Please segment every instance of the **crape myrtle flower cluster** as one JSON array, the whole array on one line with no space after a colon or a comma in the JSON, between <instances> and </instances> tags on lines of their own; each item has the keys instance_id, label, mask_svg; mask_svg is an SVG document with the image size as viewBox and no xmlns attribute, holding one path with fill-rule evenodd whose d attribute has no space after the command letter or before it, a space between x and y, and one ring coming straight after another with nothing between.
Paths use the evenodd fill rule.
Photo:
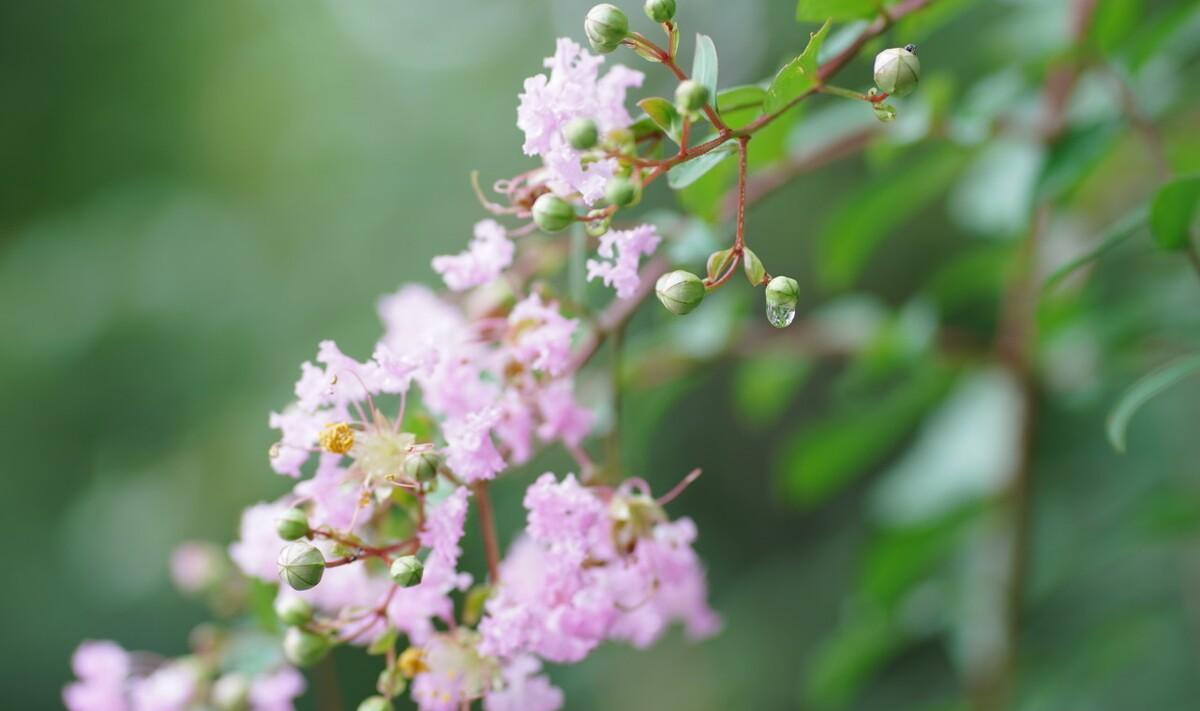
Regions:
<instances>
[{"instance_id":1,"label":"crape myrtle flower cluster","mask_svg":"<svg viewBox=\"0 0 1200 711\"><path fill-rule=\"evenodd\" d=\"M693 547L699 533L690 518L670 516L665 507L700 474L696 470L656 498L646 481L594 464L586 448L596 417L576 398L575 375L596 351L606 320L539 279L528 263L547 243L524 249L522 239L536 231L554 234L570 228L593 241L594 256L578 255L587 279L612 287L618 314L654 290L667 310L686 315L741 267L752 286L765 286L768 320L779 328L791 323L800 293L795 279L769 275L744 238L746 146L757 130L816 90L867 101L879 114L883 97L911 92L920 71L911 47L879 56L875 78L886 93L857 94L814 81L770 112L762 91L763 116L735 130L718 114L712 44L699 42L693 79L675 63L679 39L675 0L646 0L644 11L668 36L665 49L629 29L627 16L610 4L597 5L585 16L584 33L596 55L569 38L559 38L543 72L526 80L518 99L517 124L536 167L493 185L500 202L475 193L491 217L478 222L465 250L432 261L449 294L410 284L377 302L383 334L365 358L346 354L333 340L320 342L313 361L302 363L292 402L268 418L279 439L268 452L272 470L295 481L288 495L244 510L238 539L224 552L206 544L186 543L171 557L172 578L183 592L203 598L228 618L264 594L273 601L267 623L199 627L189 656L168 660L124 650L112 642L84 642L72 659L76 678L63 692L70 711L183 711L202 708L285 711L306 687L299 669L319 663L338 645L361 647L382 660L375 693L361 702L360 711L384 711L404 692L424 711L453 711L479 705L487 711L552 711L565 705L542 665L578 663L606 640L646 648L676 623L694 640L716 634L722 623L708 603L704 566ZM652 224L613 226L619 211L639 203L645 185L701 156L733 147L740 163L734 245L709 257L706 277L648 266L665 237ZM489 487L497 477L527 462L544 447L561 447L576 461L576 472L543 474L524 492L525 529L504 548L495 531ZM634 119L627 94L643 84L644 74L603 58L621 46L667 69L679 80L673 101L651 98L637 103L647 115ZM487 563L486 573L461 569L464 530L471 515L477 516ZM811 76L827 24L800 57ZM660 158L670 140L679 150Z\"/></svg>"}]
</instances>

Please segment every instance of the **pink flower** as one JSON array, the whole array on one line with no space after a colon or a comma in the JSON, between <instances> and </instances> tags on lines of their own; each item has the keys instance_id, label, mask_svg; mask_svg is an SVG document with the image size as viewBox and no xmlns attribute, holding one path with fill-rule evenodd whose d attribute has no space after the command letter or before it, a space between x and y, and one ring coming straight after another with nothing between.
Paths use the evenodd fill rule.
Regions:
<instances>
[{"instance_id":1,"label":"pink flower","mask_svg":"<svg viewBox=\"0 0 1200 711\"><path fill-rule=\"evenodd\" d=\"M490 282L499 276L501 272L512 264L515 249L503 226L493 220L483 220L474 226L474 237L466 251L456 255L446 255L435 257L432 262L433 269L441 275L448 288L454 291L461 291Z\"/></svg>"},{"instance_id":2,"label":"pink flower","mask_svg":"<svg viewBox=\"0 0 1200 711\"><path fill-rule=\"evenodd\" d=\"M221 551L213 544L206 542L189 541L181 544L172 551L169 562L170 573L173 582L183 593L192 594L202 592L219 580L225 565Z\"/></svg>"},{"instance_id":3,"label":"pink flower","mask_svg":"<svg viewBox=\"0 0 1200 711\"><path fill-rule=\"evenodd\" d=\"M254 677L252 681L249 694L252 711L294 711L293 700L301 695L306 687L305 679L301 673L292 667L284 666L272 672Z\"/></svg>"},{"instance_id":4,"label":"pink flower","mask_svg":"<svg viewBox=\"0 0 1200 711\"><path fill-rule=\"evenodd\" d=\"M130 693L133 711L183 711L190 707L197 690L197 674L194 667L181 661L172 661L161 667L146 677L133 680L130 685Z\"/></svg>"},{"instance_id":5,"label":"pink flower","mask_svg":"<svg viewBox=\"0 0 1200 711\"><path fill-rule=\"evenodd\" d=\"M277 582L279 578L277 560L284 543L280 538L276 530L277 520L286 507L280 503L267 503L263 502L245 509L242 514L240 524L240 539L229 546L229 556L244 574L269 582Z\"/></svg>"},{"instance_id":6,"label":"pink flower","mask_svg":"<svg viewBox=\"0 0 1200 711\"><path fill-rule=\"evenodd\" d=\"M479 412L470 413L464 417L447 419L443 426L443 433L446 440L447 464L460 478L469 483L494 478L496 474L505 468L505 462L493 443L490 433L498 418L498 412L493 409L486 409Z\"/></svg>"},{"instance_id":7,"label":"pink flower","mask_svg":"<svg viewBox=\"0 0 1200 711\"><path fill-rule=\"evenodd\" d=\"M571 380L561 380L548 384L537 392L537 402L542 422L537 431L539 437L545 441L560 440L569 447L577 447L590 431L595 419L592 412L578 405L575 400Z\"/></svg>"},{"instance_id":8,"label":"pink flower","mask_svg":"<svg viewBox=\"0 0 1200 711\"><path fill-rule=\"evenodd\" d=\"M503 687L488 694L483 703L484 711L555 711L563 707L564 699L562 691L552 685L544 675L538 675L541 665L536 658L529 656L522 656L511 661L502 669Z\"/></svg>"},{"instance_id":9,"label":"pink flower","mask_svg":"<svg viewBox=\"0 0 1200 711\"><path fill-rule=\"evenodd\" d=\"M85 641L79 645L72 657L72 669L79 680L69 684L63 692L64 705L71 711L125 711L130 708L126 699L125 686L131 665L128 653L113 641Z\"/></svg>"},{"instance_id":10,"label":"pink flower","mask_svg":"<svg viewBox=\"0 0 1200 711\"><path fill-rule=\"evenodd\" d=\"M571 339L578 325L578 320L564 318L554 302L547 304L535 293L515 305L508 318L512 342L511 351L515 359L533 369L545 372L551 375L560 375L566 370L571 356Z\"/></svg>"},{"instance_id":11,"label":"pink flower","mask_svg":"<svg viewBox=\"0 0 1200 711\"><path fill-rule=\"evenodd\" d=\"M586 264L588 272L588 281L599 277L607 285L613 287L620 298L629 298L633 296L640 282L637 269L640 257L652 255L661 241L654 226L642 225L630 230L624 231L612 230L600 237L599 256L609 261L589 259Z\"/></svg>"}]
</instances>

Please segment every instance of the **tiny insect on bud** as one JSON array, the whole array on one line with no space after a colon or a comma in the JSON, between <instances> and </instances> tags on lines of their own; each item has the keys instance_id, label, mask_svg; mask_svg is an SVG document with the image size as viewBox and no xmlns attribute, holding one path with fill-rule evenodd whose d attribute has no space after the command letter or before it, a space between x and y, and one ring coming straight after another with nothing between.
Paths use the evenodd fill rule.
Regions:
<instances>
[{"instance_id":1,"label":"tiny insect on bud","mask_svg":"<svg viewBox=\"0 0 1200 711\"><path fill-rule=\"evenodd\" d=\"M292 541L308 536L310 529L307 514L302 509L293 507L283 512L276 522L276 531L283 540Z\"/></svg>"},{"instance_id":2,"label":"tiny insect on bud","mask_svg":"<svg viewBox=\"0 0 1200 711\"><path fill-rule=\"evenodd\" d=\"M626 207L637 203L641 197L641 187L639 183L627 177L615 176L608 180L605 189L605 196L609 203L621 207Z\"/></svg>"},{"instance_id":3,"label":"tiny insect on bud","mask_svg":"<svg viewBox=\"0 0 1200 711\"><path fill-rule=\"evenodd\" d=\"M442 463L442 456L433 451L428 450L409 454L404 461L404 472L410 479L424 483L434 480L437 476Z\"/></svg>"},{"instance_id":4,"label":"tiny insect on bud","mask_svg":"<svg viewBox=\"0 0 1200 711\"><path fill-rule=\"evenodd\" d=\"M215 681L212 687L211 698L214 706L221 711L247 711L249 705L250 683L245 675L238 673L230 673L222 676Z\"/></svg>"},{"instance_id":5,"label":"tiny insect on bud","mask_svg":"<svg viewBox=\"0 0 1200 711\"><path fill-rule=\"evenodd\" d=\"M620 9L611 4L604 3L594 6L587 14L585 20L585 33L593 49L602 54L614 51L629 34L628 18Z\"/></svg>"},{"instance_id":6,"label":"tiny insect on bud","mask_svg":"<svg viewBox=\"0 0 1200 711\"><path fill-rule=\"evenodd\" d=\"M386 698L382 696L372 696L363 700L357 708L357 711L393 711L393 704Z\"/></svg>"},{"instance_id":7,"label":"tiny insect on bud","mask_svg":"<svg viewBox=\"0 0 1200 711\"><path fill-rule=\"evenodd\" d=\"M710 98L708 88L697 82L690 80L685 80L678 85L675 92L676 108L682 113L693 113L703 108Z\"/></svg>"},{"instance_id":8,"label":"tiny insect on bud","mask_svg":"<svg viewBox=\"0 0 1200 711\"><path fill-rule=\"evenodd\" d=\"M599 135L596 123L590 118L578 117L568 122L563 130L569 144L577 150L588 150L592 148L598 143Z\"/></svg>"},{"instance_id":9,"label":"tiny insect on bud","mask_svg":"<svg viewBox=\"0 0 1200 711\"><path fill-rule=\"evenodd\" d=\"M389 572L392 579L400 586L406 588L418 585L422 580L424 568L423 564L416 556L407 555L395 559L391 564Z\"/></svg>"},{"instance_id":10,"label":"tiny insect on bud","mask_svg":"<svg viewBox=\"0 0 1200 711\"><path fill-rule=\"evenodd\" d=\"M916 46L910 44L905 47L885 49L876 56L874 67L874 79L880 90L892 96L903 97L913 92L917 87L920 77L920 62L915 53Z\"/></svg>"},{"instance_id":11,"label":"tiny insect on bud","mask_svg":"<svg viewBox=\"0 0 1200 711\"><path fill-rule=\"evenodd\" d=\"M279 556L278 561L281 576L286 583L295 590L301 591L313 588L319 583L323 576L325 568L325 559L319 550L303 541L295 541L284 547Z\"/></svg>"},{"instance_id":12,"label":"tiny insect on bud","mask_svg":"<svg viewBox=\"0 0 1200 711\"><path fill-rule=\"evenodd\" d=\"M772 325L778 328L783 328L791 324L794 318L799 299L799 289L797 280L784 276L775 276L768 284L765 291L766 295L767 318Z\"/></svg>"},{"instance_id":13,"label":"tiny insect on bud","mask_svg":"<svg viewBox=\"0 0 1200 711\"><path fill-rule=\"evenodd\" d=\"M535 202L532 209L533 220L543 231L551 233L562 231L572 224L575 220L575 213L571 205L561 198L549 193L540 196Z\"/></svg>"},{"instance_id":14,"label":"tiny insect on bud","mask_svg":"<svg viewBox=\"0 0 1200 711\"><path fill-rule=\"evenodd\" d=\"M285 658L294 665L300 667L310 667L322 660L330 651L332 644L328 637L297 627L290 627L285 634L283 642L283 650Z\"/></svg>"},{"instance_id":15,"label":"tiny insect on bud","mask_svg":"<svg viewBox=\"0 0 1200 711\"><path fill-rule=\"evenodd\" d=\"M705 287L701 279L696 275L684 270L676 270L663 275L656 281L656 294L661 303L670 311L677 315L684 315L695 309L701 302L705 295Z\"/></svg>"},{"instance_id":16,"label":"tiny insect on bud","mask_svg":"<svg viewBox=\"0 0 1200 711\"><path fill-rule=\"evenodd\" d=\"M647 17L653 21L659 23L665 23L672 20L676 12L676 0L647 0L644 4L644 11Z\"/></svg>"},{"instance_id":17,"label":"tiny insect on bud","mask_svg":"<svg viewBox=\"0 0 1200 711\"><path fill-rule=\"evenodd\" d=\"M275 612L280 621L289 626L298 626L306 624L312 619L314 612L312 605L303 598L289 596L277 599L274 605Z\"/></svg>"},{"instance_id":18,"label":"tiny insect on bud","mask_svg":"<svg viewBox=\"0 0 1200 711\"><path fill-rule=\"evenodd\" d=\"M338 454L348 454L355 444L355 432L348 423L334 423L325 426L319 434L319 443L322 449L328 452Z\"/></svg>"}]
</instances>

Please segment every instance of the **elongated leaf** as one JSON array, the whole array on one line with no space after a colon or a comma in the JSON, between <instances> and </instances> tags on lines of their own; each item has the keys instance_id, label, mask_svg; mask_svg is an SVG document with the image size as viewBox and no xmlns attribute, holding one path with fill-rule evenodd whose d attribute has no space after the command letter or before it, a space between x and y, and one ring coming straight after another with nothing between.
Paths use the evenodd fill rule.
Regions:
<instances>
[{"instance_id":1,"label":"elongated leaf","mask_svg":"<svg viewBox=\"0 0 1200 711\"><path fill-rule=\"evenodd\" d=\"M819 85L818 68L818 56L821 46L831 27L831 21L827 20L819 30L811 35L808 45L802 53L786 65L778 72L767 91L763 106L764 113L773 113L785 107L789 103Z\"/></svg>"},{"instance_id":2,"label":"elongated leaf","mask_svg":"<svg viewBox=\"0 0 1200 711\"><path fill-rule=\"evenodd\" d=\"M647 115L652 121L678 144L680 140L680 133L682 126L682 119L672 102L664 98L658 97L651 97L640 100L637 104Z\"/></svg>"},{"instance_id":3,"label":"elongated leaf","mask_svg":"<svg viewBox=\"0 0 1200 711\"><path fill-rule=\"evenodd\" d=\"M876 13L880 4L877 0L798 0L796 15L797 21L804 22L810 21L817 22L829 19L841 21L869 17Z\"/></svg>"},{"instance_id":4,"label":"elongated leaf","mask_svg":"<svg viewBox=\"0 0 1200 711\"><path fill-rule=\"evenodd\" d=\"M1150 400L1187 377L1200 371L1200 354L1192 354L1178 359L1144 376L1126 391L1108 417L1107 426L1108 438L1115 449L1124 454L1126 448L1126 433L1129 422L1135 413Z\"/></svg>"},{"instance_id":5,"label":"elongated leaf","mask_svg":"<svg viewBox=\"0 0 1200 711\"><path fill-rule=\"evenodd\" d=\"M710 152L671 168L667 175L669 187L677 190L688 186L703 176L731 155L733 151L731 144L726 144Z\"/></svg>"},{"instance_id":6,"label":"elongated leaf","mask_svg":"<svg viewBox=\"0 0 1200 711\"><path fill-rule=\"evenodd\" d=\"M1044 283L1043 292L1048 292L1052 290L1074 271L1100 258L1139 232L1146 224L1148 213L1146 205L1141 205L1125 215L1106 230L1092 249L1057 269Z\"/></svg>"},{"instance_id":7,"label":"elongated leaf","mask_svg":"<svg viewBox=\"0 0 1200 711\"><path fill-rule=\"evenodd\" d=\"M1154 197L1150 212L1150 227L1156 244L1163 250L1179 250L1186 247L1190 239L1189 229L1200 205L1200 176L1188 176L1174 181L1161 188Z\"/></svg>"},{"instance_id":8,"label":"elongated leaf","mask_svg":"<svg viewBox=\"0 0 1200 711\"><path fill-rule=\"evenodd\" d=\"M714 43L709 36L698 33L696 39L696 45L692 73L692 80L704 86L708 89L710 99L717 96L718 70L718 59Z\"/></svg>"}]
</instances>

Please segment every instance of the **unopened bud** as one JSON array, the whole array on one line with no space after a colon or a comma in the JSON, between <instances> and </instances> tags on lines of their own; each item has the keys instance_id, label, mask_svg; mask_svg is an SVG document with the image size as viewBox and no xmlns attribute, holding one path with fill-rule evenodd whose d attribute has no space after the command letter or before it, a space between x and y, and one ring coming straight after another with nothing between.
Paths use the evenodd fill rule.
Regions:
<instances>
[{"instance_id":1,"label":"unopened bud","mask_svg":"<svg viewBox=\"0 0 1200 711\"><path fill-rule=\"evenodd\" d=\"M290 627L285 634L283 642L284 655L289 662L299 667L310 667L322 660L328 653L332 646L331 642L326 636L309 631L299 627Z\"/></svg>"},{"instance_id":2,"label":"unopened bud","mask_svg":"<svg viewBox=\"0 0 1200 711\"><path fill-rule=\"evenodd\" d=\"M920 78L920 62L915 53L916 46L911 44L905 47L885 49L876 56L874 67L874 79L880 90L892 96L902 97L911 93L916 89Z\"/></svg>"},{"instance_id":3,"label":"unopened bud","mask_svg":"<svg viewBox=\"0 0 1200 711\"><path fill-rule=\"evenodd\" d=\"M303 541L295 541L284 547L279 556L278 561L281 576L286 583L295 590L302 591L315 587L322 579L325 568L325 559L319 550Z\"/></svg>"},{"instance_id":4,"label":"unopened bud","mask_svg":"<svg viewBox=\"0 0 1200 711\"><path fill-rule=\"evenodd\" d=\"M377 679L376 688L380 694L390 698L400 695L405 689L406 685L406 681L398 666L392 666L382 670Z\"/></svg>"},{"instance_id":5,"label":"unopened bud","mask_svg":"<svg viewBox=\"0 0 1200 711\"><path fill-rule=\"evenodd\" d=\"M312 619L314 610L311 604L302 598L291 596L278 598L273 606L279 620L288 626L297 626L304 625Z\"/></svg>"},{"instance_id":6,"label":"unopened bud","mask_svg":"<svg viewBox=\"0 0 1200 711\"><path fill-rule=\"evenodd\" d=\"M532 208L533 221L544 231L551 233L562 231L571 225L575 220L575 213L571 205L561 198L549 193L539 196Z\"/></svg>"},{"instance_id":7,"label":"unopened bud","mask_svg":"<svg viewBox=\"0 0 1200 711\"><path fill-rule=\"evenodd\" d=\"M597 125L591 118L578 117L568 122L564 128L564 134L569 144L577 150L589 150L597 144L599 137Z\"/></svg>"},{"instance_id":8,"label":"unopened bud","mask_svg":"<svg viewBox=\"0 0 1200 711\"><path fill-rule=\"evenodd\" d=\"M602 54L614 51L629 34L628 18L620 9L611 4L604 3L594 6L587 14L585 20L585 33L593 49Z\"/></svg>"},{"instance_id":9,"label":"unopened bud","mask_svg":"<svg viewBox=\"0 0 1200 711\"><path fill-rule=\"evenodd\" d=\"M797 280L784 276L776 276L770 280L765 290L766 294L766 307L768 321L777 328L783 328L791 324L794 318L799 299L799 289Z\"/></svg>"},{"instance_id":10,"label":"unopened bud","mask_svg":"<svg viewBox=\"0 0 1200 711\"><path fill-rule=\"evenodd\" d=\"M406 555L393 560L389 570L391 578L400 586L406 588L418 585L422 580L424 568L423 564L415 555Z\"/></svg>"},{"instance_id":11,"label":"unopened bud","mask_svg":"<svg viewBox=\"0 0 1200 711\"><path fill-rule=\"evenodd\" d=\"M386 698L382 696L372 696L363 700L357 708L357 711L393 711L393 704Z\"/></svg>"},{"instance_id":12,"label":"unopened bud","mask_svg":"<svg viewBox=\"0 0 1200 711\"><path fill-rule=\"evenodd\" d=\"M308 536L310 529L307 515L302 509L293 507L283 512L276 522L276 531L283 540L292 541Z\"/></svg>"},{"instance_id":13,"label":"unopened bud","mask_svg":"<svg viewBox=\"0 0 1200 711\"><path fill-rule=\"evenodd\" d=\"M424 483L434 480L437 476L442 463L442 457L432 450L410 453L404 461L404 467L405 473L410 479Z\"/></svg>"},{"instance_id":14,"label":"unopened bud","mask_svg":"<svg viewBox=\"0 0 1200 711\"><path fill-rule=\"evenodd\" d=\"M607 181L605 189L605 195L608 203L621 207L625 207L635 204L641 197L641 185L630 178L621 176L614 176Z\"/></svg>"},{"instance_id":15,"label":"unopened bud","mask_svg":"<svg viewBox=\"0 0 1200 711\"><path fill-rule=\"evenodd\" d=\"M644 13L653 21L659 23L665 23L672 20L676 12L676 0L647 0L644 4Z\"/></svg>"},{"instance_id":16,"label":"unopened bud","mask_svg":"<svg viewBox=\"0 0 1200 711\"><path fill-rule=\"evenodd\" d=\"M221 711L246 711L249 707L250 684L245 675L238 673L230 673L222 676L215 681L212 687L211 696L213 705Z\"/></svg>"},{"instance_id":17,"label":"unopened bud","mask_svg":"<svg viewBox=\"0 0 1200 711\"><path fill-rule=\"evenodd\" d=\"M690 113L698 111L703 108L710 98L708 88L697 82L690 80L685 80L678 85L675 93L676 107L682 113Z\"/></svg>"},{"instance_id":18,"label":"unopened bud","mask_svg":"<svg viewBox=\"0 0 1200 711\"><path fill-rule=\"evenodd\" d=\"M676 270L663 275L656 281L656 294L661 303L671 312L678 315L684 315L695 309L701 302L705 295L705 286L699 277L685 270Z\"/></svg>"}]
</instances>

